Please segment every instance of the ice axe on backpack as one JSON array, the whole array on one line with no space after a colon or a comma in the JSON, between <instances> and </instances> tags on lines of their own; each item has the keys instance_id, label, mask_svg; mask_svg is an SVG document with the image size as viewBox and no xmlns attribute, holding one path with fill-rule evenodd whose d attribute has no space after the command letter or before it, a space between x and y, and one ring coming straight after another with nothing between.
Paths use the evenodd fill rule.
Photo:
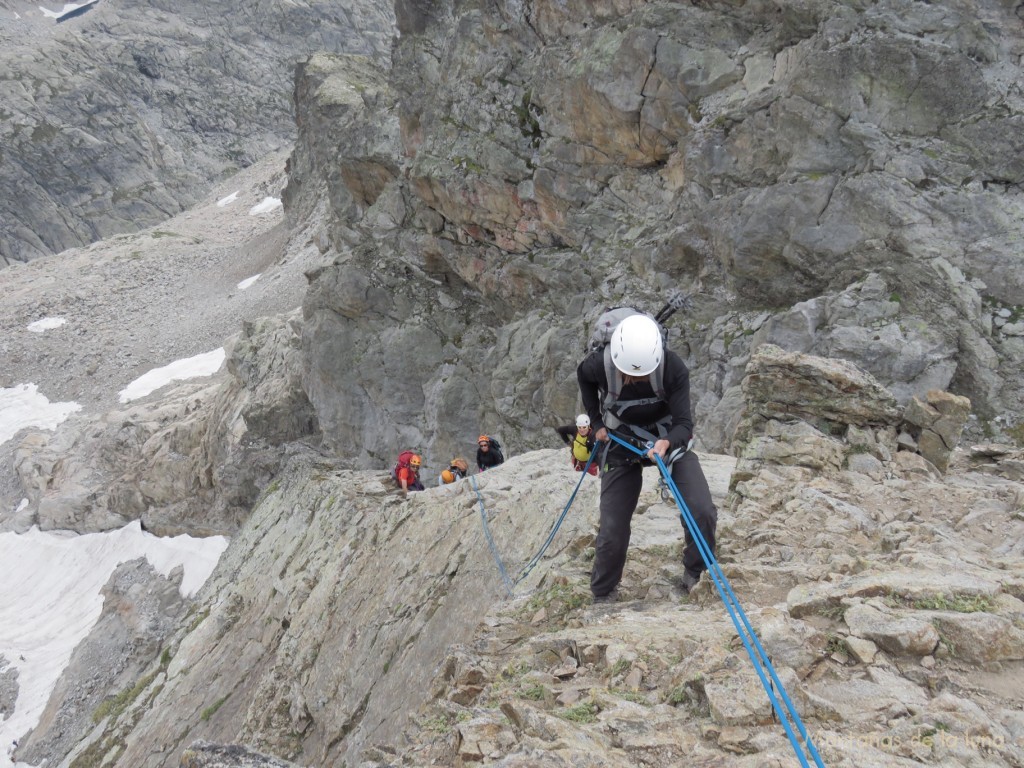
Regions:
<instances>
[{"instance_id":1,"label":"ice axe on backpack","mask_svg":"<svg viewBox=\"0 0 1024 768\"><path fill-rule=\"evenodd\" d=\"M668 301L654 317L655 321L662 325L676 312L681 309L689 312L692 308L693 304L689 295L679 289L675 289L670 292Z\"/></svg>"}]
</instances>

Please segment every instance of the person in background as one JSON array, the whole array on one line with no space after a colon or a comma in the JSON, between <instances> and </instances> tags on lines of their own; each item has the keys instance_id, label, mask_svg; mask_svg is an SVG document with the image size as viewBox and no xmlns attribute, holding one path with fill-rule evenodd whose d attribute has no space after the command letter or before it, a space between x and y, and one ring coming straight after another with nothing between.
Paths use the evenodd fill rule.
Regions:
<instances>
[{"instance_id":1,"label":"person in background","mask_svg":"<svg viewBox=\"0 0 1024 768\"><path fill-rule=\"evenodd\" d=\"M438 486L449 484L465 477L468 473L468 464L467 460L461 457L456 457L450 463L447 469L443 470L438 480Z\"/></svg>"},{"instance_id":2,"label":"person in background","mask_svg":"<svg viewBox=\"0 0 1024 768\"><path fill-rule=\"evenodd\" d=\"M476 460L479 472L498 466L504 462L504 458L499 444L495 439L485 434L481 434L478 439L478 450L476 456Z\"/></svg>"},{"instance_id":3,"label":"person in background","mask_svg":"<svg viewBox=\"0 0 1024 768\"><path fill-rule=\"evenodd\" d=\"M400 456L397 464L392 473L393 477L402 491L403 495L407 495L410 490L421 491L425 489L419 478L419 473L422 462L422 457L410 451L405 451Z\"/></svg>"},{"instance_id":4,"label":"person in background","mask_svg":"<svg viewBox=\"0 0 1024 768\"><path fill-rule=\"evenodd\" d=\"M575 425L568 425L556 427L556 431L566 444L571 446L571 461L576 471L583 471L594 449L596 442L591 429L590 417L586 414L579 414L576 419ZM598 473L598 464L596 460L591 462L587 472L595 477Z\"/></svg>"}]
</instances>

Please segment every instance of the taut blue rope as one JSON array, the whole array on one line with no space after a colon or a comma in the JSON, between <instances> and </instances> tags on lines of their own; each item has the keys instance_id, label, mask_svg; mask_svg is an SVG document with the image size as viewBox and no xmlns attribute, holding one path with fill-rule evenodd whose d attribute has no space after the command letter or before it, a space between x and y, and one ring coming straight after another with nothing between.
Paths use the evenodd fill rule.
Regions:
<instances>
[{"instance_id":1,"label":"taut blue rope","mask_svg":"<svg viewBox=\"0 0 1024 768\"><path fill-rule=\"evenodd\" d=\"M809 768L806 756L789 722L790 715L804 740L817 768L825 767L793 704L746 616L721 568L706 542L664 462L659 455L655 454L656 463L666 484L672 492L684 522L698 548L700 554L752 662L773 707L779 718L803 768ZM609 432L609 438L641 456L645 456L650 449L643 450ZM787 712L784 712L765 674L766 668L785 703ZM758 649L756 658L751 643Z\"/></svg>"}]
</instances>

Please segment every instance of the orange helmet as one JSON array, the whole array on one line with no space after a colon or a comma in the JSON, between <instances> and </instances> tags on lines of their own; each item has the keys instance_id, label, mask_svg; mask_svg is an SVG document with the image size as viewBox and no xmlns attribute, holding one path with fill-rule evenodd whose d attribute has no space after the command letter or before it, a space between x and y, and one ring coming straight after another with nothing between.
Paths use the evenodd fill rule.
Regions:
<instances>
[{"instance_id":1,"label":"orange helmet","mask_svg":"<svg viewBox=\"0 0 1024 768\"><path fill-rule=\"evenodd\" d=\"M447 469L446 469L441 472L441 477L444 483L447 484L454 482L456 478L454 473Z\"/></svg>"},{"instance_id":2,"label":"orange helmet","mask_svg":"<svg viewBox=\"0 0 1024 768\"><path fill-rule=\"evenodd\" d=\"M485 443L489 443L490 438L489 437L489 436L485 434L481 434L478 438L478 444Z\"/></svg>"},{"instance_id":3,"label":"orange helmet","mask_svg":"<svg viewBox=\"0 0 1024 768\"><path fill-rule=\"evenodd\" d=\"M455 467L464 473L468 471L469 466L467 460L461 457L455 457L451 462L451 466Z\"/></svg>"},{"instance_id":4,"label":"orange helmet","mask_svg":"<svg viewBox=\"0 0 1024 768\"><path fill-rule=\"evenodd\" d=\"M410 467L417 468L421 466L422 460L420 456L414 454L409 461Z\"/></svg>"}]
</instances>

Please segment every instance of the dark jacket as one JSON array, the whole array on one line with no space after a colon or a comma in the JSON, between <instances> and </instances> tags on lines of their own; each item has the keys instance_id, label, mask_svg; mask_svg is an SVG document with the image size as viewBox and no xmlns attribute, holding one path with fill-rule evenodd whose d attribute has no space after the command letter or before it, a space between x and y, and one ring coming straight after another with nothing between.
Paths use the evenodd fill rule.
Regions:
<instances>
[{"instance_id":1,"label":"dark jacket","mask_svg":"<svg viewBox=\"0 0 1024 768\"><path fill-rule=\"evenodd\" d=\"M504 462L504 458L501 452L492 446L486 453L478 447L476 457L476 461L478 468L481 472L499 465Z\"/></svg>"},{"instance_id":2,"label":"dark jacket","mask_svg":"<svg viewBox=\"0 0 1024 768\"><path fill-rule=\"evenodd\" d=\"M686 445L694 433L690 402L689 371L679 356L670 350L665 350L663 386L667 400L629 408L623 414L623 421L646 429L668 414L672 417L667 436L673 449ZM602 393L608 389L602 352L595 352L588 355L577 367L577 376L583 404L591 420L592 429L595 433L604 426L602 407ZM655 397L655 393L648 380L624 386L619 399L623 401Z\"/></svg>"}]
</instances>

